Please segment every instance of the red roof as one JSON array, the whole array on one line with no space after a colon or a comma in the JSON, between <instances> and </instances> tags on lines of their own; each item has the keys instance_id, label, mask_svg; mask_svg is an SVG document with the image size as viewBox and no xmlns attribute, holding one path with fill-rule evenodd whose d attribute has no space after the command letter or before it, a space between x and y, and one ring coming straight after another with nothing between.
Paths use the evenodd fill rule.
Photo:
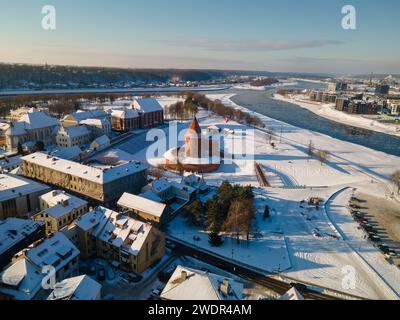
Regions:
<instances>
[{"instance_id":1,"label":"red roof","mask_svg":"<svg viewBox=\"0 0 400 320\"><path fill-rule=\"evenodd\" d=\"M196 116L193 121L191 123L188 130L188 133L193 132L193 131L200 135L201 133L201 129L198 122Z\"/></svg>"}]
</instances>

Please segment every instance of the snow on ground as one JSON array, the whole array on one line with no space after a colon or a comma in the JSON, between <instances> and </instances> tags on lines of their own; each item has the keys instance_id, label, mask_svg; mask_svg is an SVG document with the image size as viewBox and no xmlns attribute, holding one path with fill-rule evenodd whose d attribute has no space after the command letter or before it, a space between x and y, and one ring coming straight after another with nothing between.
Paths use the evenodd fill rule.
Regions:
<instances>
[{"instance_id":1,"label":"snow on ground","mask_svg":"<svg viewBox=\"0 0 400 320\"><path fill-rule=\"evenodd\" d=\"M295 104L312 112L322 117L341 123L378 132L394 135L400 135L400 125L388 124L382 123L376 120L376 116L372 117L357 115L350 114L336 110L334 104L314 103L310 101L305 101L306 97L294 95L288 98L278 94L274 94L274 99L290 103Z\"/></svg>"},{"instance_id":2,"label":"snow on ground","mask_svg":"<svg viewBox=\"0 0 400 320\"><path fill-rule=\"evenodd\" d=\"M271 220L263 222L259 215L257 219L258 238L250 242L248 249L245 244L239 245L228 239L221 248L209 248L208 235L197 229L190 227L179 217L170 225L170 232L192 245L201 246L232 259L233 248L233 258L239 262L268 271L285 271L285 275L304 281L356 295L374 299L393 299L394 295L387 283L393 286L394 277L383 278L389 268L383 260L381 255L373 249L363 251L361 256L354 249L354 245L342 233L358 237L354 231L346 231L344 226L333 218L341 216L332 212L332 202L328 203L328 211L300 207L300 201L315 195L327 200L338 191L346 187L356 188L361 192L384 198L390 201L394 187L387 182L388 178L396 169L400 170L400 158L303 129L257 114L267 127L275 132L273 140L276 145L275 150L269 144L267 130L255 130L232 121L226 123L223 118L201 111L198 116L201 126L218 125L220 128L244 132L243 137L235 137L234 143L226 143L224 151L228 154L240 154L237 148L240 143L252 151L253 158L248 159L235 158L230 162L224 162L216 172L204 175L207 182L216 186L224 180L245 185L258 185L254 170L254 160L259 163L275 188L261 189L257 198L257 204L261 213L265 203L269 204L273 211ZM146 149L154 143L145 139L146 131L137 134L131 139L118 146L122 150L133 155L136 160L155 162L162 160L162 154L152 159L146 158ZM307 149L310 140L316 148L331 151L331 155L326 164L322 165L316 160L308 158ZM352 266L356 271L356 289L347 289L343 287L343 268L347 266ZM230 99L232 94L209 94L208 98L221 100L224 104L252 112L235 104ZM178 123L178 130L186 130L189 122ZM199 235L200 241L194 241L193 235ZM162 128L167 137L169 128ZM396 269L393 274L397 276L400 271Z\"/></svg>"},{"instance_id":3,"label":"snow on ground","mask_svg":"<svg viewBox=\"0 0 400 320\"><path fill-rule=\"evenodd\" d=\"M249 242L244 240L238 245L236 239L229 236L224 237L224 244L220 247L212 247L209 242L208 234L204 231L187 224L183 217L178 217L170 224L168 232L171 236L175 237L192 245L225 257L259 269L271 272L279 272L291 268L290 260L287 252L285 240L283 236L278 222L275 217L267 221L263 221L262 216L266 200L265 194L258 194L256 198L256 208L258 211L256 224L257 232L256 230L257 237ZM201 238L198 242L193 239L197 237Z\"/></svg>"},{"instance_id":4,"label":"snow on ground","mask_svg":"<svg viewBox=\"0 0 400 320\"><path fill-rule=\"evenodd\" d=\"M327 211L328 215L350 247L360 255L370 267L376 270L385 282L389 284L395 291L400 292L400 272L395 266L388 263L384 259L382 254L370 241L365 238L366 234L363 230L359 228L359 224L354 220L350 213L349 203L351 198L354 194L353 189L349 188L340 192L334 196L327 206Z\"/></svg>"}]
</instances>

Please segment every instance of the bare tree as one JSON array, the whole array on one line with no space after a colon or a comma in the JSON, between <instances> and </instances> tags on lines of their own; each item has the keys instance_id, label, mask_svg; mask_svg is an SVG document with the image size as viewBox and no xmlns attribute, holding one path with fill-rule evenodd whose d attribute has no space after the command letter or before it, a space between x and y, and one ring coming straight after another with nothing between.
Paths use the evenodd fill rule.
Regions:
<instances>
[{"instance_id":1,"label":"bare tree","mask_svg":"<svg viewBox=\"0 0 400 320\"><path fill-rule=\"evenodd\" d=\"M396 171L391 177L391 181L397 186L398 190L398 194L400 194L400 170Z\"/></svg>"},{"instance_id":2,"label":"bare tree","mask_svg":"<svg viewBox=\"0 0 400 320\"><path fill-rule=\"evenodd\" d=\"M246 239L249 240L253 222L255 212L254 212L252 200L248 199L246 200L236 200L230 205L228 214L222 228L222 230L231 234L235 236L239 245L241 235L246 235Z\"/></svg>"},{"instance_id":3,"label":"bare tree","mask_svg":"<svg viewBox=\"0 0 400 320\"><path fill-rule=\"evenodd\" d=\"M308 156L308 160L314 155L315 149L315 148L312 141L310 140L307 150L307 153L309 157Z\"/></svg>"},{"instance_id":4,"label":"bare tree","mask_svg":"<svg viewBox=\"0 0 400 320\"><path fill-rule=\"evenodd\" d=\"M322 150L318 150L316 154L317 159L320 161L321 165L322 165L328 160L330 153L328 151Z\"/></svg>"}]
</instances>

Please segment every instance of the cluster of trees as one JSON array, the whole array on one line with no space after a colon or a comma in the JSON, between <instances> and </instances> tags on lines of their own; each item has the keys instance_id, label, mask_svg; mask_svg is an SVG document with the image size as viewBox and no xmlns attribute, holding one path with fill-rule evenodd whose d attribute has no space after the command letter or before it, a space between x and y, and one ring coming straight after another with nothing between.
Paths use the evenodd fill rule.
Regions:
<instances>
[{"instance_id":1,"label":"cluster of trees","mask_svg":"<svg viewBox=\"0 0 400 320\"><path fill-rule=\"evenodd\" d=\"M183 120L197 115L199 109L198 106L189 95L185 100L186 101L179 101L176 103L171 105L167 108L166 113L170 115L171 118Z\"/></svg>"},{"instance_id":2,"label":"cluster of trees","mask_svg":"<svg viewBox=\"0 0 400 320\"><path fill-rule=\"evenodd\" d=\"M156 83L166 83L174 79L178 79L181 81L209 81L224 78L235 73L229 71L207 70L142 69L132 69L93 67L66 66L44 65L9 64L0 64L0 88L66 88L80 88L92 86L110 86L108 87L122 86L126 84L136 84L138 85Z\"/></svg>"},{"instance_id":3,"label":"cluster of trees","mask_svg":"<svg viewBox=\"0 0 400 320\"><path fill-rule=\"evenodd\" d=\"M255 81L251 82L251 86L259 87L273 85L271 84L279 83L279 80L275 78L264 78L262 79L256 79Z\"/></svg>"},{"instance_id":4,"label":"cluster of trees","mask_svg":"<svg viewBox=\"0 0 400 320\"><path fill-rule=\"evenodd\" d=\"M185 208L185 215L188 223L204 229L210 232L209 239L212 246L219 246L222 244L221 233L235 237L239 244L243 235L248 241L253 228L253 224L255 216L255 211L253 207L254 199L254 195L251 186L232 185L228 182L223 182L219 188L216 195L203 204L200 200L197 200Z\"/></svg>"},{"instance_id":5,"label":"cluster of trees","mask_svg":"<svg viewBox=\"0 0 400 320\"><path fill-rule=\"evenodd\" d=\"M183 93L186 98L186 100L198 107L212 112L222 117L235 120L241 123L244 123L251 126L265 127L261 120L257 117L232 107L226 106L219 100L213 101L209 99L204 95L196 92L187 92Z\"/></svg>"},{"instance_id":6,"label":"cluster of trees","mask_svg":"<svg viewBox=\"0 0 400 320\"><path fill-rule=\"evenodd\" d=\"M320 150L316 149L312 141L310 141L307 149L307 153L309 157L309 159L315 156L321 164L322 165L328 160L330 156L330 152L325 150Z\"/></svg>"}]
</instances>

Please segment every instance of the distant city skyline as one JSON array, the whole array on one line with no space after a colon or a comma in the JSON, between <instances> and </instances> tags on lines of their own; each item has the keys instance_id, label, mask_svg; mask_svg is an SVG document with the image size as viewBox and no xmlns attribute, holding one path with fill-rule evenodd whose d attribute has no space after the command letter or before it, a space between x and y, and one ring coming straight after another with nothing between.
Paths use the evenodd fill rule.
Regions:
<instances>
[{"instance_id":1,"label":"distant city skyline","mask_svg":"<svg viewBox=\"0 0 400 320\"><path fill-rule=\"evenodd\" d=\"M400 22L397 16L400 11L400 2L396 0L384 0L379 2L371 0L333 1L307 0L302 1L288 0L277 1L255 0L244 2L236 0L203 1L185 0L135 0L131 1L105 0L90 1L35 0L29 2L22 0L0 0L0 62L135 68L220 69L283 72L332 73L349 74L400 74L400 44L398 37ZM53 5L56 9L56 30L44 31L41 25L42 15L41 10L44 5ZM356 8L357 30L346 30L342 28L342 7L349 4Z\"/></svg>"}]
</instances>

